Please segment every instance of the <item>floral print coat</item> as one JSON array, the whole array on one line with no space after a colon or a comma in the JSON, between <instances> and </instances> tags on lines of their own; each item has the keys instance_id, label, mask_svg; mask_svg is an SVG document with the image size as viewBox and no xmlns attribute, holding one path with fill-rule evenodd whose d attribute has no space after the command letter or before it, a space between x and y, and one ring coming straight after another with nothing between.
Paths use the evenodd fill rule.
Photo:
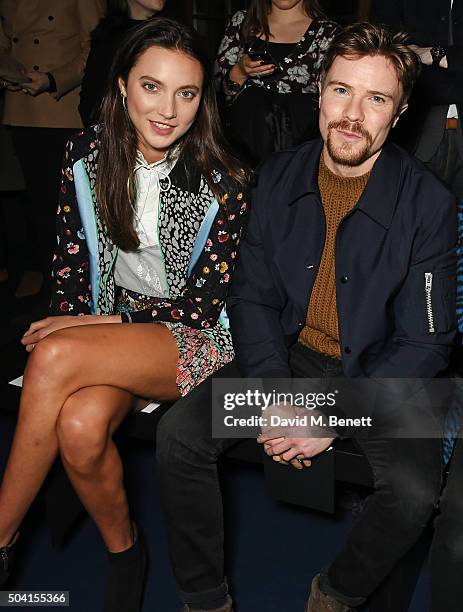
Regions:
<instances>
[{"instance_id":1,"label":"floral print coat","mask_svg":"<svg viewBox=\"0 0 463 612\"><path fill-rule=\"evenodd\" d=\"M216 62L216 77L225 95L227 103L232 103L235 97L245 89L252 86L262 87L274 93L284 94L295 93L304 93L317 94L318 75L325 53L331 41L339 30L339 26L334 22L327 20L313 20L304 35L295 46L293 51L280 64L281 70L276 71L273 75L262 78L254 77L247 80L238 94L229 90L226 79L230 71L244 53L244 42L241 37L241 29L247 12L240 10L233 15L227 27L218 51Z\"/></svg>"},{"instance_id":2,"label":"floral print coat","mask_svg":"<svg viewBox=\"0 0 463 612\"><path fill-rule=\"evenodd\" d=\"M230 176L221 171L214 171L212 178L223 193L218 211L203 249L189 276L188 267L197 233L214 196L208 184L197 168L189 164L188 171L183 160L178 160L161 195L158 230L169 295L161 299L149 310L134 312L131 319L135 322L164 322L181 323L196 329L216 331L218 335L229 334L217 322L224 304L235 262L241 235L248 213L248 196ZM113 314L115 305L115 292L113 269L118 249L112 242L99 217L94 191L98 152L98 128L93 127L78 134L67 145L64 161L57 224L58 241L53 263L53 288L50 314Z\"/></svg>"}]
</instances>

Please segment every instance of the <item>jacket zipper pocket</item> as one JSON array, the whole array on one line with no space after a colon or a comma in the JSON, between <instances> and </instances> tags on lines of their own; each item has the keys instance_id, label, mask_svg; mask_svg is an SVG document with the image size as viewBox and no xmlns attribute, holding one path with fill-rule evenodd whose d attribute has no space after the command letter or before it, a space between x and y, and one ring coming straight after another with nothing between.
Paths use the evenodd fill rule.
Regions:
<instances>
[{"instance_id":1,"label":"jacket zipper pocket","mask_svg":"<svg viewBox=\"0 0 463 612\"><path fill-rule=\"evenodd\" d=\"M432 291L433 273L429 272L425 272L425 291L426 309L428 328L428 334L434 334L436 330L434 324L434 315L432 305Z\"/></svg>"}]
</instances>

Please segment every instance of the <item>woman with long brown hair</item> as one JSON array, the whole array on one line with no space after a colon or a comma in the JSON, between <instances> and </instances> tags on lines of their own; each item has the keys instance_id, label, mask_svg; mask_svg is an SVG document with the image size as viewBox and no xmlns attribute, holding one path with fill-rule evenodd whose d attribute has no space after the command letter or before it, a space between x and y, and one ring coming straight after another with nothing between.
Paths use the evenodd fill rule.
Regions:
<instances>
[{"instance_id":1,"label":"woman with long brown hair","mask_svg":"<svg viewBox=\"0 0 463 612\"><path fill-rule=\"evenodd\" d=\"M293 146L318 135L317 115L318 111L318 74L326 49L338 29L337 25L325 17L317 0L251 0L248 11L237 11L230 20L219 48L216 64L216 77L225 100L224 117L229 138L249 161L255 165L269 156L272 152Z\"/></svg>"},{"instance_id":2,"label":"woman with long brown hair","mask_svg":"<svg viewBox=\"0 0 463 612\"><path fill-rule=\"evenodd\" d=\"M72 485L100 531L110 556L105 612L134 612L140 610L145 569L145 555L141 539L131 519L124 487L122 465L111 436L131 409L136 397L175 401L233 358L232 340L222 311L247 210L248 175L227 150L220 131L213 81L196 32L167 19L148 21L131 31L114 60L110 88L105 97L99 126L84 131L70 141L65 154L58 217L58 244L54 260L54 287L50 317L32 324L22 340L31 354L26 368L16 433L0 492L0 585L9 578L20 524L59 452Z\"/></svg>"}]
</instances>

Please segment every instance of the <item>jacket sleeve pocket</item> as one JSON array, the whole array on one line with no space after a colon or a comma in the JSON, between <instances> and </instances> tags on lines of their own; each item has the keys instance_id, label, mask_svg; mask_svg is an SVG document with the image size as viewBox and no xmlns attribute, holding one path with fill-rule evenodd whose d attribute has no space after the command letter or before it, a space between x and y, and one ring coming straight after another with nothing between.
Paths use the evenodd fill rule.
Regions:
<instances>
[{"instance_id":1,"label":"jacket sleeve pocket","mask_svg":"<svg viewBox=\"0 0 463 612\"><path fill-rule=\"evenodd\" d=\"M421 266L414 271L414 294L413 299L418 325L418 332L428 335L450 332L456 325L456 271L455 267L433 270Z\"/></svg>"}]
</instances>

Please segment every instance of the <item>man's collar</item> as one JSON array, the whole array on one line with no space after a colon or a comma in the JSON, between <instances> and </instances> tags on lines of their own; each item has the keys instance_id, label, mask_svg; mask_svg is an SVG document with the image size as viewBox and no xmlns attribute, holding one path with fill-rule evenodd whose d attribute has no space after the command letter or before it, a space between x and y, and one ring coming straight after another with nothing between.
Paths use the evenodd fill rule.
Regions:
<instances>
[{"instance_id":1,"label":"man's collar","mask_svg":"<svg viewBox=\"0 0 463 612\"><path fill-rule=\"evenodd\" d=\"M298 158L293 171L295 174L292 178L292 182L288 189L288 205L291 205L305 195L310 194L315 194L319 195L318 180L319 159L323 148L323 139L310 142L299 149L296 154Z\"/></svg>"},{"instance_id":2,"label":"man's collar","mask_svg":"<svg viewBox=\"0 0 463 612\"><path fill-rule=\"evenodd\" d=\"M396 204L402 171L401 157L398 150L394 145L385 143L381 152L373 167L367 184L355 207L361 210L371 218L387 229L390 225ZM298 153L299 159L295 169L295 174L291 185L288 190L288 205L291 205L304 196L310 194L319 194L318 182L319 162L323 147L323 142L320 138L319 142L312 142L310 147L303 147Z\"/></svg>"},{"instance_id":3,"label":"man's collar","mask_svg":"<svg viewBox=\"0 0 463 612\"><path fill-rule=\"evenodd\" d=\"M390 226L395 209L398 197L399 188L402 178L402 161L400 153L395 145L386 143L383 147L381 152L372 169L370 177L366 186L356 206L371 218L387 230Z\"/></svg>"}]
</instances>

